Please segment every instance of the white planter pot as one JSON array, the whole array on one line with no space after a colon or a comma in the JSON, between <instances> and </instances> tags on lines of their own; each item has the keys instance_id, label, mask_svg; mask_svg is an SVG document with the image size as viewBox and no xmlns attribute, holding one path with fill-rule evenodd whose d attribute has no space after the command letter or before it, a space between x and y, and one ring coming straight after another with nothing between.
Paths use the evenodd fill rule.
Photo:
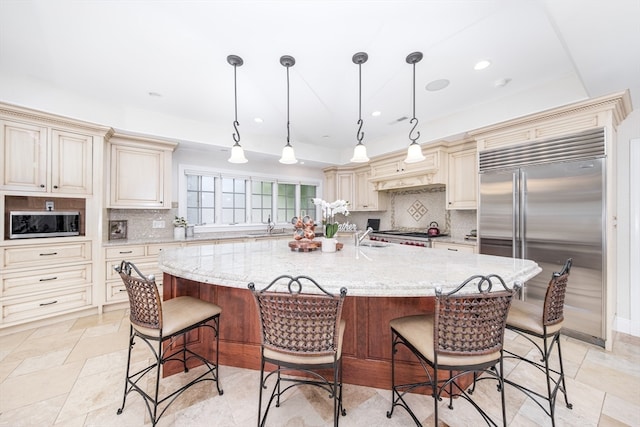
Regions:
<instances>
[{"instance_id":1,"label":"white planter pot","mask_svg":"<svg viewBox=\"0 0 640 427\"><path fill-rule=\"evenodd\" d=\"M175 227L174 230L174 239L177 240L185 240L186 238L186 228L182 227Z\"/></svg>"},{"instance_id":2,"label":"white planter pot","mask_svg":"<svg viewBox=\"0 0 640 427\"><path fill-rule=\"evenodd\" d=\"M324 238L323 237L321 249L322 247L322 252L336 252L336 249L337 239L333 238Z\"/></svg>"}]
</instances>

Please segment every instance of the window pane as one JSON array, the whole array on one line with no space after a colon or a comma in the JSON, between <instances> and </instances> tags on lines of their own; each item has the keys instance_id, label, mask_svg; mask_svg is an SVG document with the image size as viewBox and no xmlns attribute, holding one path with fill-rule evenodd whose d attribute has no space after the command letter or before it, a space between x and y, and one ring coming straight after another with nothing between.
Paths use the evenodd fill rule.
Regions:
<instances>
[{"instance_id":1,"label":"window pane","mask_svg":"<svg viewBox=\"0 0 640 427\"><path fill-rule=\"evenodd\" d=\"M228 193L233 192L233 186L234 184L233 179L226 178L222 178L222 191Z\"/></svg>"},{"instance_id":2,"label":"window pane","mask_svg":"<svg viewBox=\"0 0 640 427\"><path fill-rule=\"evenodd\" d=\"M292 217L296 216L295 211L295 191L296 185L292 184L278 184L278 213L277 218L278 222L289 222Z\"/></svg>"},{"instance_id":3,"label":"window pane","mask_svg":"<svg viewBox=\"0 0 640 427\"><path fill-rule=\"evenodd\" d=\"M202 190L204 191L213 192L214 188L215 178L210 176L203 176L202 179Z\"/></svg>"},{"instance_id":4,"label":"window pane","mask_svg":"<svg viewBox=\"0 0 640 427\"><path fill-rule=\"evenodd\" d=\"M214 224L215 222L215 217L214 210L212 209L203 209L202 212L202 223L205 224Z\"/></svg>"}]
</instances>

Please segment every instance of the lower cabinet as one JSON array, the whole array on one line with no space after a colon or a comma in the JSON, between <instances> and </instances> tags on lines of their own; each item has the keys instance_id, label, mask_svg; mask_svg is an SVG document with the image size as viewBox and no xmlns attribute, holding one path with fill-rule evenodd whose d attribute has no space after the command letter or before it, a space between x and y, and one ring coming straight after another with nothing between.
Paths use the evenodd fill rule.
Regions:
<instances>
[{"instance_id":1,"label":"lower cabinet","mask_svg":"<svg viewBox=\"0 0 640 427\"><path fill-rule=\"evenodd\" d=\"M437 249L441 249L455 252L476 253L476 245L470 245L457 243L441 242L433 241L433 248Z\"/></svg>"},{"instance_id":2,"label":"lower cabinet","mask_svg":"<svg viewBox=\"0 0 640 427\"><path fill-rule=\"evenodd\" d=\"M67 243L9 246L0 248L2 255L2 268L0 272L0 327L5 327L89 308L93 306L93 275L90 241L78 241Z\"/></svg>"},{"instance_id":3,"label":"lower cabinet","mask_svg":"<svg viewBox=\"0 0 640 427\"><path fill-rule=\"evenodd\" d=\"M111 246L105 249L105 304L128 301L126 289L119 275L115 270L115 267L119 266L123 260L133 262L144 276L154 275L161 296L162 294L162 287L163 273L158 266L158 256L161 251L165 249L180 247L181 243L168 243L164 244L133 245Z\"/></svg>"}]
</instances>

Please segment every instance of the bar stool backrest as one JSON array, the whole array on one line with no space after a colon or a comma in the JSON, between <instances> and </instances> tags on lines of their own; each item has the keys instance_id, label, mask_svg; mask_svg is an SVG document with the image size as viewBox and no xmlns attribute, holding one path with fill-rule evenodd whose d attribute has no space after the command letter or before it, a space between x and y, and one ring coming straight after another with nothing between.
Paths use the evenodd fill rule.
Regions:
<instances>
[{"instance_id":1,"label":"bar stool backrest","mask_svg":"<svg viewBox=\"0 0 640 427\"><path fill-rule=\"evenodd\" d=\"M502 349L507 316L513 295L521 285L516 284L513 289L508 289L502 278L496 275L483 276L477 275L469 278L454 290L444 295L438 288L436 292L434 330L434 350L436 354L457 356L468 355L481 355L494 353ZM459 291L466 287L472 287L476 285L477 289L469 293ZM491 291L495 281L501 286L500 290Z\"/></svg>"},{"instance_id":2,"label":"bar stool backrest","mask_svg":"<svg viewBox=\"0 0 640 427\"><path fill-rule=\"evenodd\" d=\"M263 347L289 354L315 356L334 354L338 351L339 330L343 304L346 293L346 288L341 288L341 294L336 296L327 292L312 279L305 276L292 277L287 275L277 277L269 286L261 290L256 290L253 283L248 286L252 291L257 305L260 321ZM274 289L278 284L286 286L285 292L276 292L269 289ZM303 286L307 286L307 292L303 293Z\"/></svg>"},{"instance_id":3,"label":"bar stool backrest","mask_svg":"<svg viewBox=\"0 0 640 427\"><path fill-rule=\"evenodd\" d=\"M572 264L572 260L570 257L564 265L563 269L560 273L556 272L553 274L546 291L543 309L543 317L542 321L544 326L549 326L557 324L563 321L564 317L563 315L564 303L569 274Z\"/></svg>"},{"instance_id":4,"label":"bar stool backrest","mask_svg":"<svg viewBox=\"0 0 640 427\"><path fill-rule=\"evenodd\" d=\"M130 320L132 324L145 328L158 329L162 329L162 305L158 290L155 282L155 278L151 275L147 277L142 274L134 264L123 260L119 267L115 268L121 277L125 285L128 294L130 306ZM134 270L138 277L132 274Z\"/></svg>"}]
</instances>

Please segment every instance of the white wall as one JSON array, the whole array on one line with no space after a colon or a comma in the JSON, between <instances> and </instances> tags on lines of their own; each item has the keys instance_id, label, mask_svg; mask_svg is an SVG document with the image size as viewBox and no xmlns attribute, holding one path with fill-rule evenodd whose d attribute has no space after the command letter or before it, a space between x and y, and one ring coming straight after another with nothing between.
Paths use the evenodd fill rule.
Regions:
<instances>
[{"instance_id":1,"label":"white wall","mask_svg":"<svg viewBox=\"0 0 640 427\"><path fill-rule=\"evenodd\" d=\"M640 161L640 111L636 108L618 128L617 143L617 213L618 217L617 226L617 309L614 329L629 334L640 336L640 313L637 309L637 305L640 301L640 211L640 169L638 165ZM635 159L631 158L634 153Z\"/></svg>"}]
</instances>

